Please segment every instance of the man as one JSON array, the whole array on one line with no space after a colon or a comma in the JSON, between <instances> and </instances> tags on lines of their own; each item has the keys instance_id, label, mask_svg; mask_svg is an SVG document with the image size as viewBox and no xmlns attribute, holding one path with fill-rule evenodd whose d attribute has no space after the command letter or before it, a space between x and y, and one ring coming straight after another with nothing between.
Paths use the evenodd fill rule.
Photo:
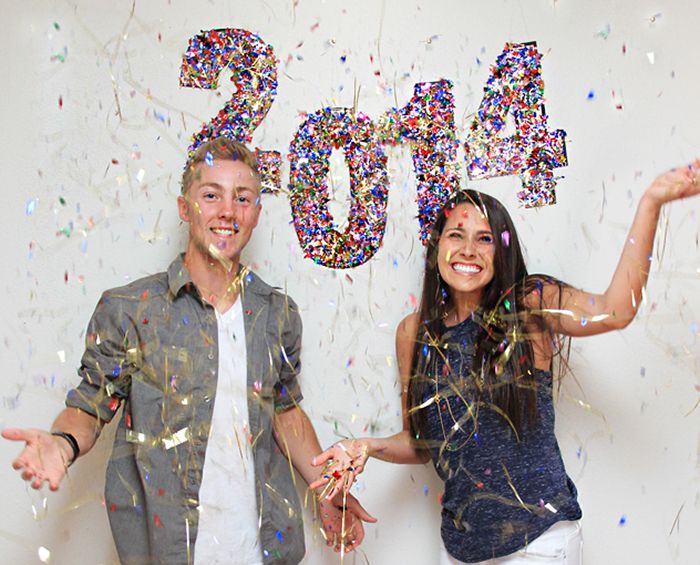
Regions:
<instances>
[{"instance_id":1,"label":"man","mask_svg":"<svg viewBox=\"0 0 700 565\"><path fill-rule=\"evenodd\" d=\"M105 501L120 560L125 564L233 563L258 564L296 564L304 555L302 515L294 483L294 468L308 484L319 477L311 464L313 456L321 451L311 423L298 404L302 397L296 377L300 369L301 321L295 304L289 297L273 289L240 264L240 256L260 218L260 184L254 155L243 145L222 137L203 143L187 162L178 203L179 217L190 225L187 249L166 271L104 293L88 326L85 351L80 368L81 384L67 395L66 407L56 419L51 431L7 429L3 437L27 443L13 465L35 489L47 482L52 490L58 489L69 465L92 448L103 425L111 420L120 405L124 405L107 471ZM351 549L361 542L364 534L360 519L374 521L353 497L331 503L321 496L319 508L328 545Z\"/></svg>"}]
</instances>

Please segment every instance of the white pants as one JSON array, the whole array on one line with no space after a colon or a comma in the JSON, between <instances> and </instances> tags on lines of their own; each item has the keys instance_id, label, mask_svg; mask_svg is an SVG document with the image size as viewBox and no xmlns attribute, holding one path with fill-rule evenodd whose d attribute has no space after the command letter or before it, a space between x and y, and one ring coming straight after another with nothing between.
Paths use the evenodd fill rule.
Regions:
<instances>
[{"instance_id":1,"label":"white pants","mask_svg":"<svg viewBox=\"0 0 700 565\"><path fill-rule=\"evenodd\" d=\"M562 521L555 524L524 548L510 555L469 565L533 565L537 564L558 565L582 565L583 542L580 521ZM449 555L443 544L441 544L441 550L440 565L460 565L464 563Z\"/></svg>"}]
</instances>

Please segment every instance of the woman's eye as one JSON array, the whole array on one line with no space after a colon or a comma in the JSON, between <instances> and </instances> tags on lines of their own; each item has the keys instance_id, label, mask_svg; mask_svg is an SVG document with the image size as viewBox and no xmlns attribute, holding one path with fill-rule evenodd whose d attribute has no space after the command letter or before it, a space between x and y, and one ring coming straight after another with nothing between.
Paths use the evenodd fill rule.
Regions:
<instances>
[{"instance_id":1,"label":"woman's eye","mask_svg":"<svg viewBox=\"0 0 700 565\"><path fill-rule=\"evenodd\" d=\"M482 235L480 239L480 241L484 242L485 243L493 243L493 237L490 235Z\"/></svg>"}]
</instances>

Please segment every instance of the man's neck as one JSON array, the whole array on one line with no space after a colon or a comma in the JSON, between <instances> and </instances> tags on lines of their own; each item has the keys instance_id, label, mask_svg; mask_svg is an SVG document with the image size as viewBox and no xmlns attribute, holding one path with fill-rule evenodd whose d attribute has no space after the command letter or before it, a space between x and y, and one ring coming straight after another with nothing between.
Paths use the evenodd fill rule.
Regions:
<instances>
[{"instance_id":1,"label":"man's neck","mask_svg":"<svg viewBox=\"0 0 700 565\"><path fill-rule=\"evenodd\" d=\"M216 258L210 255L204 255L188 246L184 259L184 264L188 271L193 282L200 292L203 298L220 312L226 312L235 302L238 296L240 288L240 279L238 272L241 258L237 257L233 260L226 258Z\"/></svg>"}]
</instances>

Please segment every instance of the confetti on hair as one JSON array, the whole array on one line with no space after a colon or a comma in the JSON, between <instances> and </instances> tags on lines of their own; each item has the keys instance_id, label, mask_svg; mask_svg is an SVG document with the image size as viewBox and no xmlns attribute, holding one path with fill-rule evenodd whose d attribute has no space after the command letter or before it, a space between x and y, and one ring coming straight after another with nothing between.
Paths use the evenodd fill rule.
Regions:
<instances>
[{"instance_id":1,"label":"confetti on hair","mask_svg":"<svg viewBox=\"0 0 700 565\"><path fill-rule=\"evenodd\" d=\"M497 59L486 85L483 98L464 145L467 157L469 178L482 179L519 174L521 178L522 190L518 192L518 199L527 207L537 207L556 203L554 168L567 166L564 130L549 131L543 101L544 85L541 74L541 56L534 43L507 44ZM506 124L508 113L513 117L516 132L508 138L499 134Z\"/></svg>"},{"instance_id":2,"label":"confetti on hair","mask_svg":"<svg viewBox=\"0 0 700 565\"><path fill-rule=\"evenodd\" d=\"M305 256L319 264L331 268L351 268L363 264L375 254L381 244L385 229L388 188L386 157L372 121L366 115L347 109L324 108L309 116L297 131L290 145L290 201L295 229ZM335 229L328 207L329 197L327 179L332 149L343 149L350 174L350 193L352 201L348 216L348 225L342 233Z\"/></svg>"}]
</instances>

